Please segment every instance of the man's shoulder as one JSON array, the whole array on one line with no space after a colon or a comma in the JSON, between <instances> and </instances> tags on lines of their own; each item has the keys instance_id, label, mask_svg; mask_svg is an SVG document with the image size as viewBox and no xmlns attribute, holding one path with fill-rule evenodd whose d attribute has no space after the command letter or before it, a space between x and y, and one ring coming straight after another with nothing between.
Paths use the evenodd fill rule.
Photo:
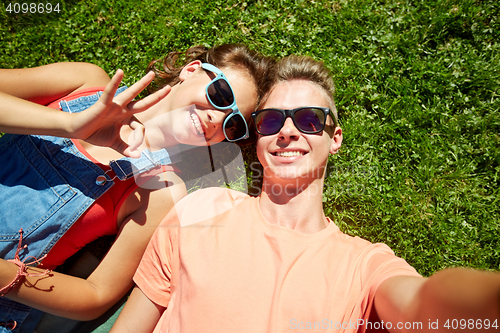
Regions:
<instances>
[{"instance_id":1,"label":"man's shoulder","mask_svg":"<svg viewBox=\"0 0 500 333\"><path fill-rule=\"evenodd\" d=\"M345 233L339 230L337 233L332 234L331 241L343 247L347 250L352 254L361 255L365 255L371 253L382 253L394 255L394 254L390 247L383 243L374 243L366 239L362 238L358 236L352 236Z\"/></svg>"},{"instance_id":2,"label":"man's shoulder","mask_svg":"<svg viewBox=\"0 0 500 333\"><path fill-rule=\"evenodd\" d=\"M236 204L250 197L248 194L238 191L226 188L220 187L210 187L208 188L200 189L193 192L189 194L178 203L185 206L187 204L194 208L193 204L194 205L198 205L199 208L204 208L202 207L206 205L217 206L222 206L231 205L234 203Z\"/></svg>"},{"instance_id":3,"label":"man's shoulder","mask_svg":"<svg viewBox=\"0 0 500 333\"><path fill-rule=\"evenodd\" d=\"M198 190L188 195L178 202L175 206L181 227L207 220L223 213L233 208L244 200L250 197L248 194L230 189L217 187L212 187Z\"/></svg>"}]
</instances>

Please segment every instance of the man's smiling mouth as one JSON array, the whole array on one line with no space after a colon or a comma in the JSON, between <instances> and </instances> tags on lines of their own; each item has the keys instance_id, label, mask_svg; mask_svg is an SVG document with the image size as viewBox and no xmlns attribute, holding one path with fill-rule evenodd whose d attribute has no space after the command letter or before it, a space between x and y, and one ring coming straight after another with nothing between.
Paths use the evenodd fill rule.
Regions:
<instances>
[{"instance_id":1,"label":"man's smiling mouth","mask_svg":"<svg viewBox=\"0 0 500 333\"><path fill-rule=\"evenodd\" d=\"M272 153L272 155L282 157L292 157L301 156L306 154L306 152L302 151L280 151Z\"/></svg>"}]
</instances>

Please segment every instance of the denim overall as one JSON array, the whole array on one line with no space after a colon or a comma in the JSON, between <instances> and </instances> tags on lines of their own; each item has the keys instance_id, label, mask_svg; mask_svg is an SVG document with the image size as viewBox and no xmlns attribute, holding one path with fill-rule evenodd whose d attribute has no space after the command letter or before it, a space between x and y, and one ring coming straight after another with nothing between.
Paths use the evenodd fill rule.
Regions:
<instances>
[{"instance_id":1,"label":"denim overall","mask_svg":"<svg viewBox=\"0 0 500 333\"><path fill-rule=\"evenodd\" d=\"M19 230L23 229L23 244L28 246L19 253L21 261L31 256L39 259L48 253L53 246L90 206L104 193L114 185L112 174L122 181L161 165L167 165L177 161L179 154L173 154L164 149L153 152L144 149L140 158L125 158L110 162L111 171L105 172L86 157L77 149L70 139L46 136L34 136L5 134L0 140L0 258L13 259L18 245L20 235ZM22 322L29 313L31 308L0 296L0 332L31 332L34 328L28 322L19 330ZM103 92L99 92L93 95L81 97L68 102L61 100L60 105L64 111L73 113L82 111L93 105ZM116 93L122 92L127 87L122 87ZM13 323L17 323L16 328L12 330ZM31 262L32 257L26 261Z\"/></svg>"}]
</instances>

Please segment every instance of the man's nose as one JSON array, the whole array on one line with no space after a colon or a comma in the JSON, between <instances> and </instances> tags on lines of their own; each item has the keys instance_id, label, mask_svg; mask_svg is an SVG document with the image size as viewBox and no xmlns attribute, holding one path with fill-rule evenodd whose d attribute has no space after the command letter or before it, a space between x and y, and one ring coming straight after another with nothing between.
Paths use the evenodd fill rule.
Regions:
<instances>
[{"instance_id":1,"label":"man's nose","mask_svg":"<svg viewBox=\"0 0 500 333\"><path fill-rule=\"evenodd\" d=\"M284 124L279 133L280 137L287 138L297 137L298 136L300 131L295 127L295 125L290 117L287 117Z\"/></svg>"}]
</instances>

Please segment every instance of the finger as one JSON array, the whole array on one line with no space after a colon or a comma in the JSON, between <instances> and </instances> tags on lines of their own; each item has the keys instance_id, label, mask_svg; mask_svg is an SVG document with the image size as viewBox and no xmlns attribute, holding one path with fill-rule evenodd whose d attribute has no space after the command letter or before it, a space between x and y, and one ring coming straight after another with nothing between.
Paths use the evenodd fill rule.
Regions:
<instances>
[{"instance_id":1,"label":"finger","mask_svg":"<svg viewBox=\"0 0 500 333\"><path fill-rule=\"evenodd\" d=\"M143 145L145 136L144 129L145 128L137 128L129 135L128 142L130 151L132 152L136 151Z\"/></svg>"},{"instance_id":2,"label":"finger","mask_svg":"<svg viewBox=\"0 0 500 333\"><path fill-rule=\"evenodd\" d=\"M133 113L135 113L143 111L151 107L156 104L168 95L168 94L171 90L171 86L168 86L168 85L150 95L138 101L130 102L128 105L128 109Z\"/></svg>"},{"instance_id":3,"label":"finger","mask_svg":"<svg viewBox=\"0 0 500 333\"><path fill-rule=\"evenodd\" d=\"M154 72L149 72L143 77L138 81L127 89L116 98L115 101L122 104L127 104L131 101L151 83L155 77L155 76Z\"/></svg>"},{"instance_id":4,"label":"finger","mask_svg":"<svg viewBox=\"0 0 500 333\"><path fill-rule=\"evenodd\" d=\"M139 158L141 154L142 153L138 150L131 150L127 143L120 139L120 140L117 144L112 147L121 154L125 156L135 158Z\"/></svg>"},{"instance_id":5,"label":"finger","mask_svg":"<svg viewBox=\"0 0 500 333\"><path fill-rule=\"evenodd\" d=\"M136 158L140 157L142 149L138 149L143 145L145 128L143 124L139 122L133 115L130 119L130 126L133 130L127 139L127 141L122 140L120 137L117 137L111 146L115 150L124 155L129 157Z\"/></svg>"},{"instance_id":6,"label":"finger","mask_svg":"<svg viewBox=\"0 0 500 333\"><path fill-rule=\"evenodd\" d=\"M111 103L118 88L124 76L124 74L123 70L119 69L118 69L114 76L112 77L110 82L108 84L104 90L102 96L101 94L100 100L103 104L107 105Z\"/></svg>"},{"instance_id":7,"label":"finger","mask_svg":"<svg viewBox=\"0 0 500 333\"><path fill-rule=\"evenodd\" d=\"M130 117L129 126L134 130L138 129L139 128L143 130L144 130L144 126L135 116L131 116L133 117Z\"/></svg>"}]
</instances>

